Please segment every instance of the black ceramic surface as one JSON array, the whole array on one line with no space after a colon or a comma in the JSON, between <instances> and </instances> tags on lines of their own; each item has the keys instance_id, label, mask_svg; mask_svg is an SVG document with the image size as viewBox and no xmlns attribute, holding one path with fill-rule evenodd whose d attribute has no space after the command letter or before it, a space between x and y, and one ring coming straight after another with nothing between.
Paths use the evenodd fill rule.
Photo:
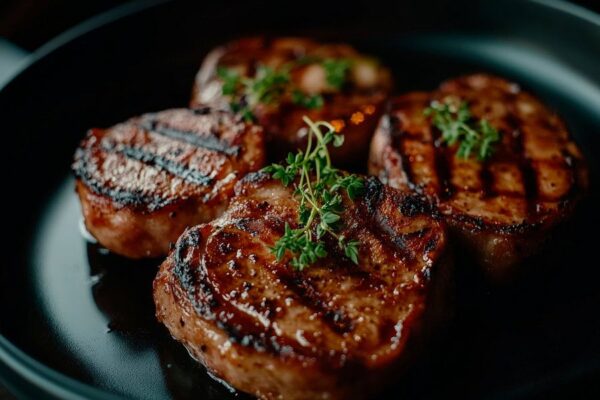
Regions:
<instances>
[{"instance_id":1,"label":"black ceramic surface","mask_svg":"<svg viewBox=\"0 0 600 400\"><path fill-rule=\"evenodd\" d=\"M80 213L68 169L74 148L89 126L109 126L132 115L186 104L197 65L211 47L231 38L254 33L306 34L349 41L385 60L395 72L398 91L433 88L446 77L476 71L499 73L522 83L560 112L588 157L593 174L591 193L572 224L559 237L554 246L536 261L535 271L513 289L483 287L476 276L459 273L456 319L422 363L392 385L381 398L545 398L551 395L590 398L600 393L600 274L596 257L598 217L597 160L600 154L600 17L562 3L505 1L469 2L468 7L456 1L417 5L379 6L375 0L346 5L304 2L293 7L255 2L234 6L228 3L197 5L170 3L147 7L129 6L78 29L80 36L51 51L52 45L0 93L0 125L3 135L2 186L5 209L5 260L0 268L0 374L11 389L27 397L89 398L126 397L145 399L188 398L217 399L238 396L209 377L154 319L150 285L160 260L134 263L115 256L86 241L79 231Z\"/></svg>"}]
</instances>

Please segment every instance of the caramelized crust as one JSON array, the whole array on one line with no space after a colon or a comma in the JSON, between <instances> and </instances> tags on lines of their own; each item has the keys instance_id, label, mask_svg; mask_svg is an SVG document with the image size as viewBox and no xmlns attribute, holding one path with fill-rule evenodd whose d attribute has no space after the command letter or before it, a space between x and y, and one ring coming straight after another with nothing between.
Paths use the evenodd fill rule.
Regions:
<instances>
[{"instance_id":1,"label":"caramelized crust","mask_svg":"<svg viewBox=\"0 0 600 400\"><path fill-rule=\"evenodd\" d=\"M235 197L226 212L213 222L188 229L162 266L153 286L158 319L165 324L175 339L181 341L195 358L236 388L264 399L352 399L368 397L407 363L429 329L447 306L442 300L449 266L444 255L446 240L442 223L432 216L431 206L418 195L404 194L369 178L365 197L353 203L346 199L341 234L360 242L359 265L355 265L337 250L336 243L328 243L328 258L300 272L293 270L285 259L278 263L271 249L278 238L282 236L285 223L296 225L298 205L290 189L262 174L251 174L238 185Z\"/></svg>"},{"instance_id":2,"label":"caramelized crust","mask_svg":"<svg viewBox=\"0 0 600 400\"><path fill-rule=\"evenodd\" d=\"M563 122L531 94L522 91L518 85L493 76L478 74L447 81L432 93L419 92L406 94L393 99L389 113L383 117L371 145L369 172L394 187L424 193L437 203L440 210L459 239L471 249L477 259L493 277L500 279L512 275L515 266L525 257L534 253L548 235L550 229L570 216L575 205L588 186L588 173L581 152L571 138ZM484 162L471 158L466 160L455 157L456 148L441 143L440 133L422 113L432 100L444 101L448 99L466 101L473 116L479 119L485 118L501 132L502 138L491 158Z\"/></svg>"},{"instance_id":3,"label":"caramelized crust","mask_svg":"<svg viewBox=\"0 0 600 400\"><path fill-rule=\"evenodd\" d=\"M104 246L116 253L132 258L155 257L168 254L169 243L174 243L186 227L210 220L221 214L228 202L236 182L248 172L263 167L265 157L262 129L246 124L228 112L201 107L192 110L178 109L143 115L108 129L91 129L74 156L73 170L77 178L76 188L81 200L86 227Z\"/></svg>"},{"instance_id":4,"label":"caramelized crust","mask_svg":"<svg viewBox=\"0 0 600 400\"><path fill-rule=\"evenodd\" d=\"M216 103L223 107L228 107L228 99L222 96L222 83L216 72L218 67L231 68L243 76L254 76L258 67L262 65L276 69L287 63L313 59L348 59L352 64L348 77L348 82L339 92L326 83L323 70L316 61L300 63L291 70L291 79L294 86L309 94L321 94L324 98L324 106L319 109L310 109L294 104L291 98L285 98L277 105L260 105L253 110L260 124L265 130L270 146L270 155L275 159L284 158L288 152L304 147L306 134L302 117L306 115L312 119L330 121L345 137L345 143L342 147L331 150L334 162L339 165L359 165L366 160L366 151L392 85L390 72L375 60L359 53L350 46L343 44L325 44L302 38L279 38L270 40L263 38L247 38L235 41L214 50L206 57L196 78L191 104L206 103Z\"/></svg>"}]
</instances>

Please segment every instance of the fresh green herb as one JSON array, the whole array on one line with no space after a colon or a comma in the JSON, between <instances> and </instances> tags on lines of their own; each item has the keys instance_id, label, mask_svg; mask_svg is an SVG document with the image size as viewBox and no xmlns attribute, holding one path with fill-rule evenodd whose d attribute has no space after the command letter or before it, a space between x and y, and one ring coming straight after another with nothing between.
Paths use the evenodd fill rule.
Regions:
<instances>
[{"instance_id":1,"label":"fresh green herb","mask_svg":"<svg viewBox=\"0 0 600 400\"><path fill-rule=\"evenodd\" d=\"M238 113L247 121L253 121L255 118L252 110L259 104L277 104L285 93L290 80L289 69L276 70L265 66L258 66L256 76L252 79L240 76L235 70L223 67L217 68L217 76L222 80L222 94L230 97L230 106L233 112Z\"/></svg>"},{"instance_id":2,"label":"fresh green herb","mask_svg":"<svg viewBox=\"0 0 600 400\"><path fill-rule=\"evenodd\" d=\"M324 105L324 100L322 96L317 94L318 95L309 95L299 90L293 90L291 98L293 103L301 106L308 109L319 109Z\"/></svg>"},{"instance_id":3,"label":"fresh green herb","mask_svg":"<svg viewBox=\"0 0 600 400\"><path fill-rule=\"evenodd\" d=\"M428 108L425 109L424 114L432 119L433 124L442 132L442 140L451 146L460 141L456 155L460 158L467 159L473 154L477 155L479 160L485 160L493 154L493 145L500 141L500 133L485 119L475 121L466 102L461 102L457 107L454 103L447 101L443 102L433 101Z\"/></svg>"},{"instance_id":4,"label":"fresh green herb","mask_svg":"<svg viewBox=\"0 0 600 400\"><path fill-rule=\"evenodd\" d=\"M254 79L245 81L245 93L248 98L248 102L252 105L260 103L265 104L275 104L279 102L280 98L285 92L286 88L290 81L290 75L288 70L276 70L272 68L264 66L259 66Z\"/></svg>"},{"instance_id":5,"label":"fresh green herb","mask_svg":"<svg viewBox=\"0 0 600 400\"><path fill-rule=\"evenodd\" d=\"M333 126L325 121L314 122L305 116L303 119L309 128L307 147L304 152L300 151L296 154L290 153L285 161L287 165L273 164L263 169L275 179L280 180L285 187L293 184L295 196L299 201L298 218L298 228L293 228L287 223L283 234L272 249L279 262L289 251L293 256L291 264L296 270L302 270L328 254L324 240L327 234L335 239L338 246L353 263L358 263L359 242L350 240L338 233L344 209L342 195L344 191L350 199L354 200L364 192L364 182L359 176L346 174L332 166L328 148L329 143L338 148L343 144L344 136L336 134Z\"/></svg>"},{"instance_id":6,"label":"fresh green herb","mask_svg":"<svg viewBox=\"0 0 600 400\"><path fill-rule=\"evenodd\" d=\"M240 76L235 70L222 67L218 67L217 72L218 77L223 81L222 94L230 96L235 94L241 82Z\"/></svg>"},{"instance_id":7,"label":"fresh green herb","mask_svg":"<svg viewBox=\"0 0 600 400\"><path fill-rule=\"evenodd\" d=\"M222 67L217 67L217 75L222 82L222 94L230 97L230 105L233 111L242 114L246 120L253 120L254 116L252 111L258 104L277 105L284 97L289 96L292 102L307 109L318 109L324 106L324 97L318 94L312 95L304 93L292 84L290 71L296 67L320 62L325 70L327 83L336 89L340 89L345 83L347 73L351 65L351 61L346 59L323 59L311 56L307 56L285 64L277 69L265 66L259 66L253 78L243 77L233 69Z\"/></svg>"},{"instance_id":8,"label":"fresh green herb","mask_svg":"<svg viewBox=\"0 0 600 400\"><path fill-rule=\"evenodd\" d=\"M329 85L330 85L336 89L340 89L346 81L346 75L349 70L351 65L351 61L347 59L326 59L322 61L323 68L325 69L326 79Z\"/></svg>"}]
</instances>

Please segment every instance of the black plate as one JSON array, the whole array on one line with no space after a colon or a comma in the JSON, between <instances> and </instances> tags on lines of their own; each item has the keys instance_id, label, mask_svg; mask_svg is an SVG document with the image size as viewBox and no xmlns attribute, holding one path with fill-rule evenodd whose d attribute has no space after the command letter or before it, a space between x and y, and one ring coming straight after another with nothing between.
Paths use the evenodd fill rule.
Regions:
<instances>
[{"instance_id":1,"label":"black plate","mask_svg":"<svg viewBox=\"0 0 600 400\"><path fill-rule=\"evenodd\" d=\"M186 104L196 67L209 48L233 37L255 33L303 33L350 41L390 63L396 75L399 91L432 88L441 80L456 74L482 70L502 74L533 90L562 114L589 159L595 182L600 144L600 18L575 6L554 2L491 1L466 5L454 2L385 6L371 0L341 4L301 2L294 6L249 2L235 7L220 2L195 6L181 3L125 7L84 25L45 48L0 94L0 124L4 141L2 163L6 227L6 260L0 270L0 371L3 380L13 391L28 397L87 398L127 397L138 398L222 398L235 395L209 377L154 319L150 284L159 261L135 264L113 256L86 242L79 230L79 210L68 169L74 147L89 126L108 126L135 114ZM537 272L513 289L488 289L470 275L459 276L456 319L435 349L388 391L386 397L431 398L520 398L553 394L598 395L600 368L600 272L594 251L597 238L599 189L593 183L591 194L572 224L553 247L538 260Z\"/></svg>"}]
</instances>

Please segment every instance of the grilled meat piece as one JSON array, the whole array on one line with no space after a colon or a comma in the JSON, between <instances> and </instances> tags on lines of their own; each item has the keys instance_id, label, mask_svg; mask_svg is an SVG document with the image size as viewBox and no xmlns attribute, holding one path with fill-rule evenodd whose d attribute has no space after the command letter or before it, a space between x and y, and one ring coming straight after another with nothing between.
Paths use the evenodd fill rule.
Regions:
<instances>
[{"instance_id":1,"label":"grilled meat piece","mask_svg":"<svg viewBox=\"0 0 600 400\"><path fill-rule=\"evenodd\" d=\"M221 214L227 205L236 182L248 172L261 168L265 162L264 140L262 128L244 123L239 117L225 111L202 107L194 109L175 109L137 117L107 129L91 129L76 152L73 170L77 178L76 189L81 201L85 224L90 233L104 246L115 253L132 258L158 257L168 254L170 243L174 243L186 227L211 220Z\"/></svg>"},{"instance_id":2,"label":"grilled meat piece","mask_svg":"<svg viewBox=\"0 0 600 400\"><path fill-rule=\"evenodd\" d=\"M439 209L458 240L466 246L493 280L503 280L513 278L520 261L537 252L555 226L569 217L588 185L588 173L581 152L571 138L563 122L537 99L515 84L494 76L477 74L447 81L432 93L409 93L393 99L389 113L383 117L372 141L369 168L369 172L394 187L422 192L438 203ZM440 142L440 133L423 113L432 100L445 101L466 101L473 116L478 119L484 119L501 132L501 143L497 144L492 157L483 162L475 158L461 159L456 156L456 145L450 147Z\"/></svg>"},{"instance_id":3,"label":"grilled meat piece","mask_svg":"<svg viewBox=\"0 0 600 400\"><path fill-rule=\"evenodd\" d=\"M174 338L184 344L192 355L215 374L236 388L264 399L352 399L368 397L404 367L434 324L445 314L444 286L449 282L443 223L432 216L431 206L419 195L402 193L370 177L366 182L366 195L352 203L346 197L340 232L350 240L360 240L359 265L355 265L339 251L335 242L328 244L328 257L301 271L293 270L287 258L278 263L272 251L274 244L283 234L285 222L296 227L298 203L291 190L263 173L249 174L236 186L236 195L225 213L214 221L186 230L161 268L154 282L154 295L158 319L165 324Z\"/></svg>"},{"instance_id":4,"label":"grilled meat piece","mask_svg":"<svg viewBox=\"0 0 600 400\"><path fill-rule=\"evenodd\" d=\"M381 66L377 60L359 53L350 46L343 44L324 44L309 39L295 38L281 38L270 40L262 38L248 38L235 41L214 50L206 57L196 78L191 104L216 102L222 106L228 106L231 100L230 96L223 96L223 81L218 75L218 68L225 68L245 77L254 77L262 65L280 71L289 68L289 87L305 96L322 96L324 101L321 107L312 108L299 104L292 94L286 93L278 100L265 101L251 108L260 126L264 128L270 145L269 152L275 160L285 157L289 151L295 152L297 148L305 148L306 130L302 118L305 114L313 120L323 120L332 122L338 131L345 135L345 143L341 148L332 149L332 158L337 165L364 165L367 156L366 151L392 85L391 75L388 69ZM350 61L346 74L337 69L345 83L339 88L329 83L329 79L335 79L336 67L332 61Z\"/></svg>"}]
</instances>

